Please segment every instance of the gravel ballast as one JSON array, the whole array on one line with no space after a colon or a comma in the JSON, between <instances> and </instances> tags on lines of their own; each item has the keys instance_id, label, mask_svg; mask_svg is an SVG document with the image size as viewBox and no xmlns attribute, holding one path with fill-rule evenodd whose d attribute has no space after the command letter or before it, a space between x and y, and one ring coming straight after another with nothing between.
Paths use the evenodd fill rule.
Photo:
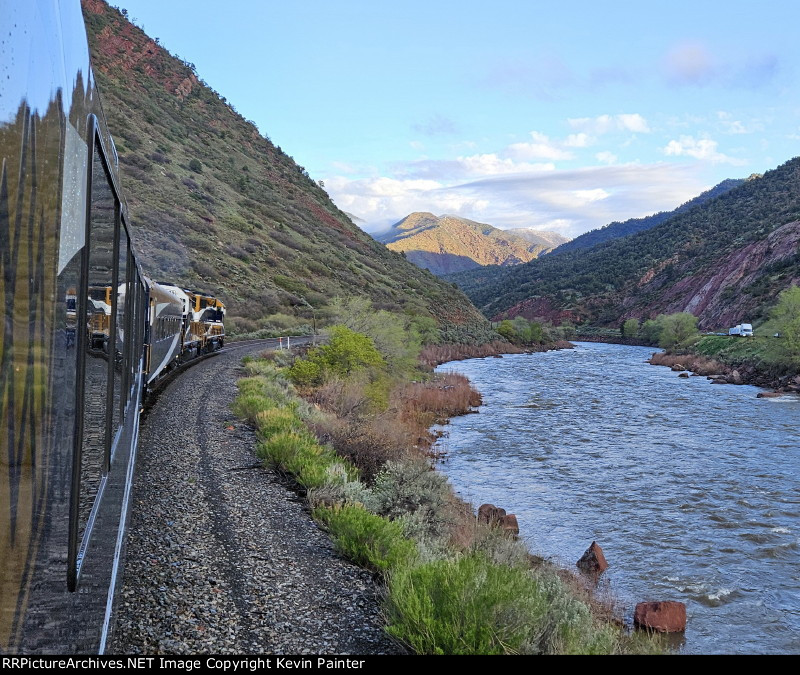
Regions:
<instances>
[{"instance_id":1,"label":"gravel ballast","mask_svg":"<svg viewBox=\"0 0 800 675\"><path fill-rule=\"evenodd\" d=\"M326 534L317 527L300 498L273 471L263 468L254 453L256 434L230 411L242 356L265 349L263 345L232 349L193 366L164 388L142 419L124 580L116 612L116 623L109 652L128 654L200 654L374 654L402 652L383 631L379 605L380 590L370 574L339 557Z\"/></svg>"}]
</instances>

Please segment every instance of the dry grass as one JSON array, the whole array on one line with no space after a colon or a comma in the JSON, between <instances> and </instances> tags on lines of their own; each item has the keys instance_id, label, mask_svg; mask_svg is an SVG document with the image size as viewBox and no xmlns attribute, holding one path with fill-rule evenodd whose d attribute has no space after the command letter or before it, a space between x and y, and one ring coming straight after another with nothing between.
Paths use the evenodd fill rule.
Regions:
<instances>
[{"instance_id":1,"label":"dry grass","mask_svg":"<svg viewBox=\"0 0 800 675\"><path fill-rule=\"evenodd\" d=\"M649 361L653 365L658 365L672 367L677 365L681 366L685 369L704 376L726 373L731 369L729 367L714 360L703 356L690 354L674 354L662 352L653 354Z\"/></svg>"},{"instance_id":2,"label":"dry grass","mask_svg":"<svg viewBox=\"0 0 800 675\"><path fill-rule=\"evenodd\" d=\"M432 345L424 347L420 355L420 362L431 368L445 362L475 358L482 358L507 353L524 353L525 350L510 343L498 340L493 342L479 345L456 344Z\"/></svg>"}]
</instances>

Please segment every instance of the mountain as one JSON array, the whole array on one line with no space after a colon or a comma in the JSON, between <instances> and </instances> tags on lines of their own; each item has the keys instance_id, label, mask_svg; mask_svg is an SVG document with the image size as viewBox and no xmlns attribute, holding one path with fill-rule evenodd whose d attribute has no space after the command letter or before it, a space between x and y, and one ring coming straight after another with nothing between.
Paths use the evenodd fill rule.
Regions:
<instances>
[{"instance_id":1,"label":"mountain","mask_svg":"<svg viewBox=\"0 0 800 675\"><path fill-rule=\"evenodd\" d=\"M538 230L531 228L513 228L504 230L504 232L517 235L529 242L542 245L548 248L553 249L568 242L569 238L555 232Z\"/></svg>"},{"instance_id":2,"label":"mountain","mask_svg":"<svg viewBox=\"0 0 800 675\"><path fill-rule=\"evenodd\" d=\"M118 150L123 189L128 201L133 237L144 271L151 276L220 295L228 307L230 324L241 332L261 329L290 332L329 315L329 301L336 296L368 295L377 307L435 318L450 339L479 340L488 335L488 325L462 293L386 249L353 224L303 168L201 80L192 64L179 60L102 0L82 0L93 64L108 122Z\"/></svg>"},{"instance_id":3,"label":"mountain","mask_svg":"<svg viewBox=\"0 0 800 675\"><path fill-rule=\"evenodd\" d=\"M723 194L743 183L744 179L727 179L717 185L669 212L660 212L647 217L630 219L623 222L613 222L603 227L590 231L555 248L550 254L557 254L585 248L590 248L600 243L650 229L681 213Z\"/></svg>"},{"instance_id":4,"label":"mountain","mask_svg":"<svg viewBox=\"0 0 800 675\"><path fill-rule=\"evenodd\" d=\"M648 230L601 243L593 247L546 256L515 268L484 268L448 277L460 285L488 317L499 318L520 315L530 318L615 325L627 318L652 318L658 314L688 311L699 317L702 328L717 328L762 318L781 290L800 280L800 158L795 158L760 177L754 176L737 187L693 207Z\"/></svg>"},{"instance_id":5,"label":"mountain","mask_svg":"<svg viewBox=\"0 0 800 675\"><path fill-rule=\"evenodd\" d=\"M376 237L391 250L403 253L409 261L438 275L443 275L486 265L516 265L533 259L554 246L553 241L566 241L562 236L550 232L540 233L533 230L524 230L513 232L452 215L437 216L424 212L415 212L406 217Z\"/></svg>"}]
</instances>

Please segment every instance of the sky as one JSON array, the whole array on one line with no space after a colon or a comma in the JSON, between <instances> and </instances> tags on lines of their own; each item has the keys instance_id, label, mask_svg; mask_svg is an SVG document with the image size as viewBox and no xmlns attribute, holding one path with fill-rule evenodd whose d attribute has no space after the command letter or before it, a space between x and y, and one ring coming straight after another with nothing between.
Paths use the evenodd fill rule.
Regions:
<instances>
[{"instance_id":1,"label":"sky","mask_svg":"<svg viewBox=\"0 0 800 675\"><path fill-rule=\"evenodd\" d=\"M574 236L607 223L674 208L721 181L767 171L800 154L800 50L797 46L800 4L791 0L686 0L542 2L538 0L367 0L227 0L116 0L136 23L173 53L194 64L200 76L320 182L337 205L367 231L379 231L414 211L459 215L503 228L528 227Z\"/></svg>"}]
</instances>

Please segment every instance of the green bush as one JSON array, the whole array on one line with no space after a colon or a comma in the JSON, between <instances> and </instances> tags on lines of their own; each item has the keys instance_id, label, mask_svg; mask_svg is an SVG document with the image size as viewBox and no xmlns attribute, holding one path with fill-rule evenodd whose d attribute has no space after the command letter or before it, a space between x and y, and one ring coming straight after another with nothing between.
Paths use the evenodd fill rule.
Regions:
<instances>
[{"instance_id":1,"label":"green bush","mask_svg":"<svg viewBox=\"0 0 800 675\"><path fill-rule=\"evenodd\" d=\"M557 578L537 578L528 569L493 564L482 554L470 554L455 560L439 560L414 567L402 566L390 574L387 604L388 632L419 654L612 653L616 648L617 631L610 627L596 627L587 606L575 599Z\"/></svg>"},{"instance_id":2,"label":"green bush","mask_svg":"<svg viewBox=\"0 0 800 675\"><path fill-rule=\"evenodd\" d=\"M307 489L320 487L330 481L329 467L334 464L341 464L342 460L330 448L320 445L308 432L284 431L273 435L258 444L257 449L258 456L292 475L297 482ZM351 477L354 478L358 473L351 467Z\"/></svg>"},{"instance_id":3,"label":"green bush","mask_svg":"<svg viewBox=\"0 0 800 675\"><path fill-rule=\"evenodd\" d=\"M329 332L330 336L328 343L310 350L305 359L298 359L288 371L289 378L296 384L303 386L311 386L320 384L330 377L335 376L345 377L357 372L373 368L380 368L385 365L385 361L371 339L365 335L355 332L344 326L339 325L331 328Z\"/></svg>"},{"instance_id":4,"label":"green bush","mask_svg":"<svg viewBox=\"0 0 800 675\"><path fill-rule=\"evenodd\" d=\"M388 461L376 477L372 489L374 512L394 520L412 514L416 516L413 522L417 527L421 526L425 534L432 536L444 536L449 514L448 508L451 492L446 476L432 469L426 460Z\"/></svg>"},{"instance_id":5,"label":"green bush","mask_svg":"<svg viewBox=\"0 0 800 675\"><path fill-rule=\"evenodd\" d=\"M328 527L338 551L358 565L377 572L384 572L410 564L417 556L416 546L413 542L405 538L402 525L371 513L356 504L332 508L320 507L314 510L314 516Z\"/></svg>"},{"instance_id":6,"label":"green bush","mask_svg":"<svg viewBox=\"0 0 800 675\"><path fill-rule=\"evenodd\" d=\"M683 312L666 315L659 315L655 321L660 326L659 335L659 346L663 349L673 349L677 347L685 346L694 338L698 335L697 324L697 317L689 313Z\"/></svg>"}]
</instances>

